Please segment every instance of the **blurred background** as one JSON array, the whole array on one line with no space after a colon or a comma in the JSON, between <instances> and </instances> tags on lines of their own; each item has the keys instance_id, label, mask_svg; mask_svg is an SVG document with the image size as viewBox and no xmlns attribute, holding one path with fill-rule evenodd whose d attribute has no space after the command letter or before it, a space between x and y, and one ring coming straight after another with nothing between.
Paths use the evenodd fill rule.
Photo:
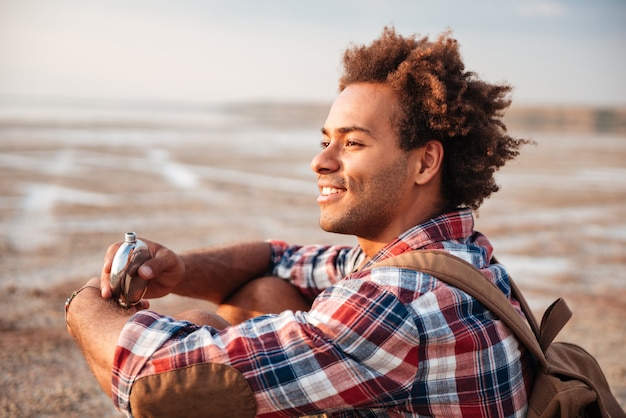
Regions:
<instances>
[{"instance_id":1,"label":"blurred background","mask_svg":"<svg viewBox=\"0 0 626 418\"><path fill-rule=\"evenodd\" d=\"M537 141L497 174L502 190L486 202L477 214L477 229L490 236L499 259L510 267L538 315L558 296L565 296L575 315L562 334L596 355L622 405L626 405L626 364L619 354L626 341L626 126L626 3L622 0L532 1L450 1L402 0L296 1L34 0L0 1L0 416L117 416L65 330L62 306L69 293L99 272L106 247L131 230L177 251L247 239L281 238L296 243L354 243L354 238L327 234L318 229L315 180L308 163L319 148L319 132L336 92L342 54L347 45L369 43L391 24L399 33L437 36L448 29L459 40L466 67L488 82L507 82L514 87L512 107L505 117L511 135ZM152 304L156 310L171 313L199 302L169 296Z\"/></svg>"},{"instance_id":2,"label":"blurred background","mask_svg":"<svg viewBox=\"0 0 626 418\"><path fill-rule=\"evenodd\" d=\"M329 101L335 96L340 55L348 44L368 42L380 34L383 26L392 24L403 34L417 33L435 36L449 28L460 41L467 68L493 81L507 80L516 87L515 103L531 104L624 105L626 85L623 75L626 71L626 6L622 0L530 1L428 1L392 0L385 3L369 0L303 2L283 0L265 1L135 0L131 1L23 0L19 1L1 0L0 5L0 93L4 98L106 101L213 103L228 101L270 100Z\"/></svg>"}]
</instances>

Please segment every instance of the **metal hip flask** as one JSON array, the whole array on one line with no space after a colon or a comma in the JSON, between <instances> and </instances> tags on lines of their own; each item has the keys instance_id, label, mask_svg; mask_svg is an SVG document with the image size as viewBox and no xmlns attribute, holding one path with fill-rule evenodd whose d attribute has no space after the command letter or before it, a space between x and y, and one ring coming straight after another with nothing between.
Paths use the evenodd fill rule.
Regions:
<instances>
[{"instance_id":1,"label":"metal hip flask","mask_svg":"<svg viewBox=\"0 0 626 418\"><path fill-rule=\"evenodd\" d=\"M141 265L151 257L147 245L142 241L137 238L135 232L129 232L125 234L125 242L119 247L113 259L110 277L110 285L113 293L113 297L117 299L120 305L124 307L128 307L136 305L143 297L147 289L148 282L138 276L138 270Z\"/></svg>"}]
</instances>

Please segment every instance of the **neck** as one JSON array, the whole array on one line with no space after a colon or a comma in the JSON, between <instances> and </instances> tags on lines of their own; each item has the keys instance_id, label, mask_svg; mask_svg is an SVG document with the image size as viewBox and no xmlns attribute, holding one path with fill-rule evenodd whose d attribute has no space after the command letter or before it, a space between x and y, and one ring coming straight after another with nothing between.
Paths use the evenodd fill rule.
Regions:
<instances>
[{"instance_id":1,"label":"neck","mask_svg":"<svg viewBox=\"0 0 626 418\"><path fill-rule=\"evenodd\" d=\"M431 200L430 204L415 205L407 210L405 213L414 215L398 217L397 221L389 225L383 230L375 236L370 237L362 236L357 236L359 245L368 258L372 258L381 250L386 246L398 238L402 234L408 230L416 226L424 223L446 212L442 201L438 197Z\"/></svg>"}]
</instances>

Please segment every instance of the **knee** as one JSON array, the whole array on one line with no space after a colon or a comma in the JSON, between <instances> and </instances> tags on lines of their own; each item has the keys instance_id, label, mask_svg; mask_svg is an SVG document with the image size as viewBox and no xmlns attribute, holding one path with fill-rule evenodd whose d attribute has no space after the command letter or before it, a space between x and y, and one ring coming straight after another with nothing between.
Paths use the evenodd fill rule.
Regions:
<instances>
[{"instance_id":1,"label":"knee","mask_svg":"<svg viewBox=\"0 0 626 418\"><path fill-rule=\"evenodd\" d=\"M223 318L218 314L209 312L199 309L191 309L180 312L174 317L179 320L187 321L200 326L208 325L218 329L222 329L229 326L231 324Z\"/></svg>"},{"instance_id":2,"label":"knee","mask_svg":"<svg viewBox=\"0 0 626 418\"><path fill-rule=\"evenodd\" d=\"M259 278L251 281L247 283L239 289L219 306L217 313L221 315L233 323L238 323L250 318L264 314L273 313L278 313L288 310L308 310L311 304L300 294L296 288L287 281L277 277L268 276Z\"/></svg>"}]
</instances>

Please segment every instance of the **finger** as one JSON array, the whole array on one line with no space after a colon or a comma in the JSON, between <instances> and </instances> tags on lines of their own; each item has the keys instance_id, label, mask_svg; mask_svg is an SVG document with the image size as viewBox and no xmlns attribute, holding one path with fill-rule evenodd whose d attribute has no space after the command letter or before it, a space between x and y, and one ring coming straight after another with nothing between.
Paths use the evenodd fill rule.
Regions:
<instances>
[{"instance_id":1,"label":"finger","mask_svg":"<svg viewBox=\"0 0 626 418\"><path fill-rule=\"evenodd\" d=\"M108 247L104 257L102 271L101 276L107 276L110 274L113 260L117 251L122 244L122 242L118 242L113 244Z\"/></svg>"},{"instance_id":2,"label":"finger","mask_svg":"<svg viewBox=\"0 0 626 418\"><path fill-rule=\"evenodd\" d=\"M100 284L102 297L107 299L112 297L112 291L110 288L110 275L113 261L115 254L122 243L123 242L119 242L109 246L105 254L103 265L101 272L100 279Z\"/></svg>"},{"instance_id":3,"label":"finger","mask_svg":"<svg viewBox=\"0 0 626 418\"><path fill-rule=\"evenodd\" d=\"M109 284L107 283L101 282L100 286L101 296L101 297L105 299L109 299L113 297L113 293L111 288Z\"/></svg>"},{"instance_id":4,"label":"finger","mask_svg":"<svg viewBox=\"0 0 626 418\"><path fill-rule=\"evenodd\" d=\"M144 310L149 309L150 306L150 302L147 300L143 299L135 306L140 310Z\"/></svg>"},{"instance_id":5,"label":"finger","mask_svg":"<svg viewBox=\"0 0 626 418\"><path fill-rule=\"evenodd\" d=\"M150 264L152 264L153 263L148 263L148 261L145 262L140 266L138 270L138 274L142 279L146 280L150 280L154 278L156 276Z\"/></svg>"}]
</instances>

